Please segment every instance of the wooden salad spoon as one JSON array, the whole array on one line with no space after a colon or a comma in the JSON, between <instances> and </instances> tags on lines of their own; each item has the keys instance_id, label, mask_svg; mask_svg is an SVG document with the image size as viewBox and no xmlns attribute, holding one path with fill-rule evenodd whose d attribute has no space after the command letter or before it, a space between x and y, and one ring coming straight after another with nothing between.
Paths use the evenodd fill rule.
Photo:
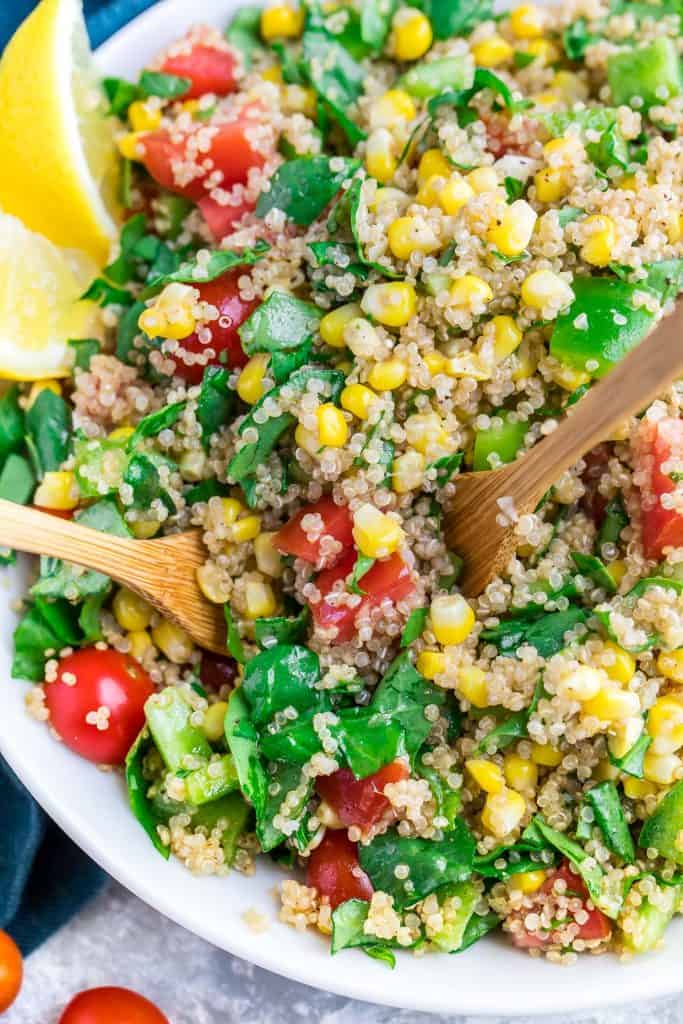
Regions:
<instances>
[{"instance_id":1,"label":"wooden salad spoon","mask_svg":"<svg viewBox=\"0 0 683 1024\"><path fill-rule=\"evenodd\" d=\"M461 585L466 596L477 596L505 566L514 550L516 541L513 525L504 525L499 519L507 509L513 509L518 516L534 511L543 496L561 475L596 445L607 438L629 417L641 411L676 379L683 376L683 307L679 306L673 314L663 319L646 340L631 351L574 406L555 430L517 460L496 470L466 473L455 478L456 493L444 516L444 531L448 546L464 558L464 570Z\"/></svg>"},{"instance_id":2,"label":"wooden salad spoon","mask_svg":"<svg viewBox=\"0 0 683 1024\"><path fill-rule=\"evenodd\" d=\"M0 536L3 545L29 553L53 556L105 574L139 594L164 616L184 628L199 645L217 653L226 653L226 625L222 606L210 603L199 590L195 572L207 558L207 552L198 529L150 540L120 538L40 511L0 499Z\"/></svg>"}]
</instances>

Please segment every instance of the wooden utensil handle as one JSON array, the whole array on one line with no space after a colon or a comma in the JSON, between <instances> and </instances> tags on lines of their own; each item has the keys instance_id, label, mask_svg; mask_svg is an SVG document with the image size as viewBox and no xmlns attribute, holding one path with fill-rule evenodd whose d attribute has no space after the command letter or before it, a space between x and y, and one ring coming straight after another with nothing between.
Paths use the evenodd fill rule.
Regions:
<instances>
[{"instance_id":1,"label":"wooden utensil handle","mask_svg":"<svg viewBox=\"0 0 683 1024\"><path fill-rule=\"evenodd\" d=\"M27 553L48 555L65 559L74 563L112 575L117 559L118 568L131 557L131 541L98 531L41 511L0 499L0 542L4 545Z\"/></svg>"},{"instance_id":2,"label":"wooden utensil handle","mask_svg":"<svg viewBox=\"0 0 683 1024\"><path fill-rule=\"evenodd\" d=\"M585 395L552 433L516 462L510 472L510 477L515 476L514 491L522 499L540 498L564 471L576 463L585 453L610 436L626 418L639 412L666 389L677 378L683 376L683 343L681 323L682 308L680 304L674 313L662 320L650 336L634 349Z\"/></svg>"}]
</instances>

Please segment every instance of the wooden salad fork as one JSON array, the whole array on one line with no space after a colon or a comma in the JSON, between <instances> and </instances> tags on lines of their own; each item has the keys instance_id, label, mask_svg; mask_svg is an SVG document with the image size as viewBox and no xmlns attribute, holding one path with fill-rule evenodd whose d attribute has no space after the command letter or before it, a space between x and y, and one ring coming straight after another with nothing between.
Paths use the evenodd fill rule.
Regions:
<instances>
[{"instance_id":1,"label":"wooden salad fork","mask_svg":"<svg viewBox=\"0 0 683 1024\"><path fill-rule=\"evenodd\" d=\"M3 545L28 553L53 556L104 573L143 597L164 616L184 628L199 645L217 653L226 653L226 625L222 606L209 603L197 585L196 571L207 558L207 552L198 529L150 540L121 538L30 508L0 499L0 536Z\"/></svg>"},{"instance_id":2,"label":"wooden salad fork","mask_svg":"<svg viewBox=\"0 0 683 1024\"><path fill-rule=\"evenodd\" d=\"M534 511L543 496L559 477L593 447L610 436L625 419L641 411L676 379L683 376L683 307L679 306L675 312L661 321L651 334L602 379L569 411L556 429L517 460L496 470L465 473L455 478L456 493L444 516L444 531L448 546L464 558L464 569L461 585L466 596L477 596L506 565L515 548L514 526L502 523L506 509L513 509L518 516Z\"/></svg>"}]
</instances>

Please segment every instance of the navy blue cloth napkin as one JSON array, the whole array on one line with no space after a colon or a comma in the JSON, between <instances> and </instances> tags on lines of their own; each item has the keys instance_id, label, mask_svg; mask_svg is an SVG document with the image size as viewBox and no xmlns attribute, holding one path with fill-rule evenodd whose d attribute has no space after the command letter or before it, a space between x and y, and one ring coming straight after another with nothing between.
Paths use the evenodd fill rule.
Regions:
<instances>
[{"instance_id":1,"label":"navy blue cloth napkin","mask_svg":"<svg viewBox=\"0 0 683 1024\"><path fill-rule=\"evenodd\" d=\"M0 928L8 930L26 955L70 918L105 882L105 874L57 828L38 806L4 761L0 757ZM97 46L132 18L151 5L155 0L85 0L84 4L92 45ZM37 4L34 0L0 0L0 52L21 22Z\"/></svg>"}]
</instances>

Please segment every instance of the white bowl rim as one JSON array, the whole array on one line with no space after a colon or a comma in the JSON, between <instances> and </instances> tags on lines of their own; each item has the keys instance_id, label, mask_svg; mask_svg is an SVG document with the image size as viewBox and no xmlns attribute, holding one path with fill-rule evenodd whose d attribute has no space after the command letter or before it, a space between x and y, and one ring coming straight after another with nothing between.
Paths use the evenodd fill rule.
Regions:
<instances>
[{"instance_id":1,"label":"white bowl rim","mask_svg":"<svg viewBox=\"0 0 683 1024\"><path fill-rule=\"evenodd\" d=\"M515 1016L544 1013L577 1012L674 994L683 990L683 977L675 947L683 940L683 918L670 925L664 949L622 965L615 956L583 957L577 965L565 970L514 951L504 940L488 937L460 957L430 956L419 959L403 954L393 974L355 950L330 959L326 945L313 932L300 933L274 920L273 884L284 876L274 866L260 864L251 879L233 873L225 879L192 877L173 857L167 864L159 857L127 807L122 787L53 741L47 730L26 715L23 698L28 686L10 680L11 630L16 617L8 602L1 610L0 672L7 681L0 718L0 751L48 815L113 878L167 917L220 948L277 974L347 997L418 1011L452 1014ZM110 74L133 74L147 57L182 33L183 28L200 20L224 24L228 14L240 6L239 0L162 0L125 26L96 52L101 69ZM3 581L13 600L25 590L26 564L4 570ZM269 931L257 935L244 924L242 913L252 908L271 917ZM103 820L109 823L110 831L100 828Z\"/></svg>"}]
</instances>

